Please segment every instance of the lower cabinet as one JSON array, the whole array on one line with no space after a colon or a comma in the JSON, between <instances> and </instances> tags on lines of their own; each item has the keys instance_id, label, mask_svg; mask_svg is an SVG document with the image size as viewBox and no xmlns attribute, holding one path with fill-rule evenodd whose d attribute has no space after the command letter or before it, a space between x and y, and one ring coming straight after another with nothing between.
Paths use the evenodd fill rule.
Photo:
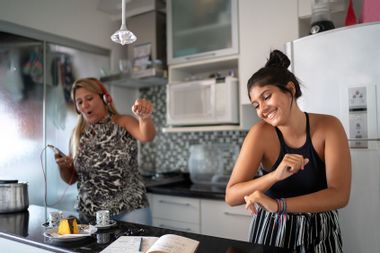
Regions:
<instances>
[{"instance_id":1,"label":"lower cabinet","mask_svg":"<svg viewBox=\"0 0 380 253\"><path fill-rule=\"evenodd\" d=\"M153 218L153 226L163 228L181 231L188 232L196 233L200 233L200 228L199 224L193 223L184 222L171 220L167 219Z\"/></svg>"},{"instance_id":2,"label":"lower cabinet","mask_svg":"<svg viewBox=\"0 0 380 253\"><path fill-rule=\"evenodd\" d=\"M152 211L153 221L153 226L183 231L196 233L200 233L200 200L195 198L190 198L170 196L166 195L154 194L150 194L150 203Z\"/></svg>"},{"instance_id":3,"label":"lower cabinet","mask_svg":"<svg viewBox=\"0 0 380 253\"><path fill-rule=\"evenodd\" d=\"M148 194L148 197L152 211L153 221L153 226L183 231L203 234L237 240L248 241L251 218L248 211L243 206L231 207L221 200L215 200L181 197L157 194Z\"/></svg>"},{"instance_id":4,"label":"lower cabinet","mask_svg":"<svg viewBox=\"0 0 380 253\"><path fill-rule=\"evenodd\" d=\"M252 217L249 213L244 207L244 205L233 207L231 207L223 201L201 199L201 233L203 234L237 240L248 241L249 235L250 226Z\"/></svg>"}]
</instances>

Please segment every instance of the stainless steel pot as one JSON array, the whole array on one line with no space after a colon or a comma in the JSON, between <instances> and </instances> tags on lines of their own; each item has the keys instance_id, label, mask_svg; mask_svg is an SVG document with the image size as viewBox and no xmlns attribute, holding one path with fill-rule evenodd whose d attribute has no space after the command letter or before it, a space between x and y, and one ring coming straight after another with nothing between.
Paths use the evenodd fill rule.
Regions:
<instances>
[{"instance_id":1,"label":"stainless steel pot","mask_svg":"<svg viewBox=\"0 0 380 253\"><path fill-rule=\"evenodd\" d=\"M18 180L0 180L0 213L7 213L18 212L26 210L29 206L28 187L27 183L18 182Z\"/></svg>"}]
</instances>

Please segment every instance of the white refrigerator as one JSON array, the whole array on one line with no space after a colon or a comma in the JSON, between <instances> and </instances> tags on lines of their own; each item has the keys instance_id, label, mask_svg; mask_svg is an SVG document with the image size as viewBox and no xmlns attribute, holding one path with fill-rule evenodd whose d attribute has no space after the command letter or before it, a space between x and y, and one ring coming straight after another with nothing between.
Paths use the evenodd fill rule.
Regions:
<instances>
[{"instance_id":1,"label":"white refrigerator","mask_svg":"<svg viewBox=\"0 0 380 253\"><path fill-rule=\"evenodd\" d=\"M379 252L380 244L380 122L380 23L368 23L328 31L305 37L285 44L286 53L292 61L291 70L300 81L303 94L299 101L300 108L305 111L335 115L342 121L350 142L352 162L352 180L350 201L347 207L339 210L343 241L344 253L371 252Z\"/></svg>"}]
</instances>

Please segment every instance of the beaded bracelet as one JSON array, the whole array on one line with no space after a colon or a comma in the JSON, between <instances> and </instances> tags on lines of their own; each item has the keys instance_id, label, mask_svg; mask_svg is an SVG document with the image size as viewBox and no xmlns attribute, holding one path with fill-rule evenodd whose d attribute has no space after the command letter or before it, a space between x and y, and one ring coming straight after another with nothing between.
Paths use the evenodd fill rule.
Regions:
<instances>
[{"instance_id":1,"label":"beaded bracelet","mask_svg":"<svg viewBox=\"0 0 380 253\"><path fill-rule=\"evenodd\" d=\"M281 203L280 199L276 199L277 204L278 208L277 213L280 213L282 209L282 201Z\"/></svg>"},{"instance_id":2,"label":"beaded bracelet","mask_svg":"<svg viewBox=\"0 0 380 253\"><path fill-rule=\"evenodd\" d=\"M281 200L283 204L283 208L282 213L285 214L286 214L287 210L287 206L285 198L281 198Z\"/></svg>"},{"instance_id":3,"label":"beaded bracelet","mask_svg":"<svg viewBox=\"0 0 380 253\"><path fill-rule=\"evenodd\" d=\"M277 213L279 214L279 220L280 225L285 222L286 222L286 220L287 214L286 216L287 207L286 200L283 198L279 198L281 199L276 199L277 205L278 205L278 209Z\"/></svg>"},{"instance_id":4,"label":"beaded bracelet","mask_svg":"<svg viewBox=\"0 0 380 253\"><path fill-rule=\"evenodd\" d=\"M287 207L286 202L284 198L279 198L281 199L276 199L276 200L278 207L277 213L281 214L285 214L287 209Z\"/></svg>"}]
</instances>

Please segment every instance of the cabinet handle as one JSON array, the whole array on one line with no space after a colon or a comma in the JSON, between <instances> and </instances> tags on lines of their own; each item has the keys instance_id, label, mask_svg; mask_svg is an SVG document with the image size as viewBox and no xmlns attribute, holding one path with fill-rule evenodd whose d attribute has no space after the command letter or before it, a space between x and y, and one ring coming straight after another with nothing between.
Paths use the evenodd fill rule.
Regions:
<instances>
[{"instance_id":1,"label":"cabinet handle","mask_svg":"<svg viewBox=\"0 0 380 253\"><path fill-rule=\"evenodd\" d=\"M246 214L241 214L228 212L224 212L225 215L234 216L250 217L252 217L250 215Z\"/></svg>"},{"instance_id":2,"label":"cabinet handle","mask_svg":"<svg viewBox=\"0 0 380 253\"><path fill-rule=\"evenodd\" d=\"M170 201L163 200L159 200L159 203L168 204L176 205L185 206L191 206L191 204L187 203L181 203Z\"/></svg>"},{"instance_id":3,"label":"cabinet handle","mask_svg":"<svg viewBox=\"0 0 380 253\"><path fill-rule=\"evenodd\" d=\"M215 53L208 53L206 54L198 55L185 57L187 60L199 58L210 57L212 57L216 55Z\"/></svg>"},{"instance_id":4,"label":"cabinet handle","mask_svg":"<svg viewBox=\"0 0 380 253\"><path fill-rule=\"evenodd\" d=\"M168 229L177 230L186 231L190 232L192 231L191 228L184 228L172 226L168 226L163 224L160 224L159 227Z\"/></svg>"}]
</instances>

